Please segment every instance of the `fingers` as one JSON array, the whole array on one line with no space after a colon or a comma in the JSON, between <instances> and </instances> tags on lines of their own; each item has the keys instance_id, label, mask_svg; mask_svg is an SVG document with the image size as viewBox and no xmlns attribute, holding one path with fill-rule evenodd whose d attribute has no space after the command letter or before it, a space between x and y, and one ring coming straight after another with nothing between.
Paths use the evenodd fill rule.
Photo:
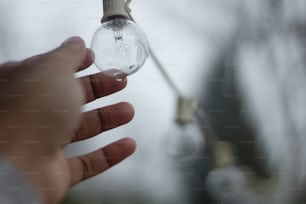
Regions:
<instances>
[{"instance_id":1,"label":"fingers","mask_svg":"<svg viewBox=\"0 0 306 204\"><path fill-rule=\"evenodd\" d=\"M126 87L127 83L127 80L119 81L117 80L113 77L108 76L102 73L98 73L98 74L91 75L89 76L83 77L79 79L83 88L86 97L85 102L87 103L92 101L98 98L109 95L122 89Z\"/></svg>"},{"instance_id":2,"label":"fingers","mask_svg":"<svg viewBox=\"0 0 306 204\"><path fill-rule=\"evenodd\" d=\"M87 48L86 49L86 54L85 59L84 59L79 67L77 67L76 72L79 71L83 70L87 68L91 65L92 65L95 59L95 56L92 50Z\"/></svg>"},{"instance_id":3,"label":"fingers","mask_svg":"<svg viewBox=\"0 0 306 204\"><path fill-rule=\"evenodd\" d=\"M92 64L94 60L94 55L92 51L85 46L85 42L79 37L71 37L64 42L60 47L50 52L32 57L27 59L22 62L24 64L30 64L34 63L46 66L52 68L60 68L63 70L67 70L73 73L82 70L86 68Z\"/></svg>"},{"instance_id":4,"label":"fingers","mask_svg":"<svg viewBox=\"0 0 306 204\"><path fill-rule=\"evenodd\" d=\"M69 60L70 64L69 64L73 71L79 71L89 67L94 61L95 56L94 55L93 51L87 48L86 47L85 42L79 37L72 37L68 39L59 47L59 48L55 50L55 52L59 52L58 55L61 56L62 54L63 59L62 63L66 64L65 60ZM70 60L73 59L72 61Z\"/></svg>"},{"instance_id":5,"label":"fingers","mask_svg":"<svg viewBox=\"0 0 306 204\"><path fill-rule=\"evenodd\" d=\"M123 160L134 152L136 148L136 145L134 140L128 138L126 139L120 140L109 145L101 149L83 156L76 157L68 160L69 165L71 173L71 180L70 184L72 186L78 183L94 176L108 169Z\"/></svg>"},{"instance_id":6,"label":"fingers","mask_svg":"<svg viewBox=\"0 0 306 204\"><path fill-rule=\"evenodd\" d=\"M88 112L84 113L82 117L81 123L78 130L76 132L74 137L72 138L72 142L84 140L92 137L107 130L109 130L119 126L127 123L131 121L134 116L134 111L133 106L128 103L124 102L125 103L121 103L106 107Z\"/></svg>"},{"instance_id":7,"label":"fingers","mask_svg":"<svg viewBox=\"0 0 306 204\"><path fill-rule=\"evenodd\" d=\"M88 65L91 57L90 56L89 50L86 48L85 43L81 38L77 37L72 37L68 39L67 39L59 48L48 54L52 55L50 56L54 55L55 59L56 57L58 61L61 64L65 65L68 70L69 68L74 72L84 68L84 66Z\"/></svg>"}]
</instances>

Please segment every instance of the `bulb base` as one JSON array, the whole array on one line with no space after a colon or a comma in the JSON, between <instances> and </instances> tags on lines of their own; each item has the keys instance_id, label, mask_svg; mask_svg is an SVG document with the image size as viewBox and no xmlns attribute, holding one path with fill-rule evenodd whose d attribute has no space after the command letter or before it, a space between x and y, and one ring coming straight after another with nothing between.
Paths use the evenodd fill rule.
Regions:
<instances>
[{"instance_id":1,"label":"bulb base","mask_svg":"<svg viewBox=\"0 0 306 204\"><path fill-rule=\"evenodd\" d=\"M114 17L124 17L122 18L130 19L129 14L128 3L124 0L103 0L103 7L104 13L101 23L103 23Z\"/></svg>"},{"instance_id":2,"label":"bulb base","mask_svg":"<svg viewBox=\"0 0 306 204\"><path fill-rule=\"evenodd\" d=\"M179 96L177 100L177 106L176 117L176 121L178 124L185 125L193 122L195 117L195 110L197 105L195 99L183 96Z\"/></svg>"}]
</instances>

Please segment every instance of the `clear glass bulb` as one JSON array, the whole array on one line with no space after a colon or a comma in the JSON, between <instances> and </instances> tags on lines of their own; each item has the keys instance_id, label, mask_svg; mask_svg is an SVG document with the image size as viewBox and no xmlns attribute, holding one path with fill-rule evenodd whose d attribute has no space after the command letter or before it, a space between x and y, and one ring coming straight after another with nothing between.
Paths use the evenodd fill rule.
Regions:
<instances>
[{"instance_id":1,"label":"clear glass bulb","mask_svg":"<svg viewBox=\"0 0 306 204\"><path fill-rule=\"evenodd\" d=\"M95 33L92 40L91 48L95 54L95 63L98 68L105 73L119 80L123 79L127 76L134 73L140 69L144 64L149 55L149 45L145 34L135 22L121 18L116 18L103 23L101 26Z\"/></svg>"}]
</instances>

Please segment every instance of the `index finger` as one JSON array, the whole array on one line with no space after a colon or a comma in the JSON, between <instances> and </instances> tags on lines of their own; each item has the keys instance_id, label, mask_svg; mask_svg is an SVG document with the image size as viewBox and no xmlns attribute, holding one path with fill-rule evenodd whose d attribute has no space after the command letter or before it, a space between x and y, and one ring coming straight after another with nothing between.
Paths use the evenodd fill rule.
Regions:
<instances>
[{"instance_id":1,"label":"index finger","mask_svg":"<svg viewBox=\"0 0 306 204\"><path fill-rule=\"evenodd\" d=\"M86 48L85 42L79 37L72 37L68 39L59 47L59 48L50 53L52 57L52 55L57 58L57 62L61 63L61 65L65 65L65 68L69 68L74 72L78 71L87 67L93 62L93 54L90 50Z\"/></svg>"},{"instance_id":2,"label":"index finger","mask_svg":"<svg viewBox=\"0 0 306 204\"><path fill-rule=\"evenodd\" d=\"M102 97L109 95L125 88L127 84L127 79L120 81L117 80L113 77L111 77L102 73L99 73L91 75L80 78L79 79L80 82L85 94L85 103L87 103Z\"/></svg>"}]
</instances>

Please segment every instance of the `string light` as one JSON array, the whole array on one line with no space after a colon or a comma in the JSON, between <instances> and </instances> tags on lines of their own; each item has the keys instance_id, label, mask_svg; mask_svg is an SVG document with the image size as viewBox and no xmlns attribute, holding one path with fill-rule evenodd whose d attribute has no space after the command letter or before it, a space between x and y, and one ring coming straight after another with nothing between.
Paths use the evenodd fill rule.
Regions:
<instances>
[{"instance_id":1,"label":"string light","mask_svg":"<svg viewBox=\"0 0 306 204\"><path fill-rule=\"evenodd\" d=\"M122 80L128 76L138 71L144 64L149 55L149 47L147 37L140 27L130 18L130 11L129 5L131 1L119 0L103 0L104 15L101 21L102 25L98 28L93 37L91 47L96 57L95 63L98 68L106 74L116 78L118 80Z\"/></svg>"}]
</instances>

